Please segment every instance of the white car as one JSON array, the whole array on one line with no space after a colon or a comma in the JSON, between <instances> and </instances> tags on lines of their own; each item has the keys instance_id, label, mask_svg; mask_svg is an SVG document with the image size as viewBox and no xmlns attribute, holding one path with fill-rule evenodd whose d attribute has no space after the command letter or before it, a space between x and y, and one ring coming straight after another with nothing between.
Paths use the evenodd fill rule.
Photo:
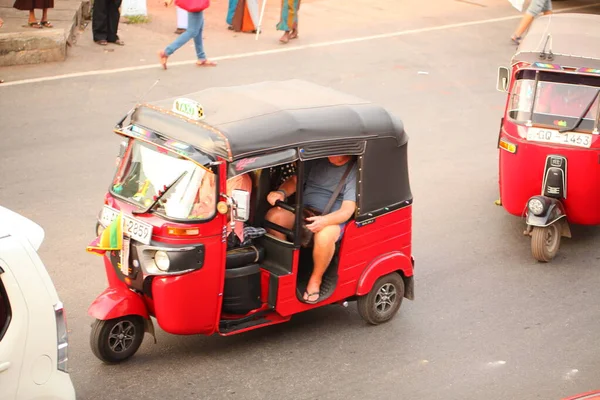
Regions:
<instances>
[{"instance_id":1,"label":"white car","mask_svg":"<svg viewBox=\"0 0 600 400\"><path fill-rule=\"evenodd\" d=\"M75 391L67 370L67 354L68 346L66 322L63 307L50 277L37 253L44 238L44 230L38 225L28 219L0 206L0 400L28 399L75 399Z\"/></svg>"}]
</instances>

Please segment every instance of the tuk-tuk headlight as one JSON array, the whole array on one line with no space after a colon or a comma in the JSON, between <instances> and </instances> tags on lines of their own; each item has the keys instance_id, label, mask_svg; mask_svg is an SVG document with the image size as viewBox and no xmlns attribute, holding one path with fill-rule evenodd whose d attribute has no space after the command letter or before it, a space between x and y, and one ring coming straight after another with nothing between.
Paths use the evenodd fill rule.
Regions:
<instances>
[{"instance_id":1,"label":"tuk-tuk headlight","mask_svg":"<svg viewBox=\"0 0 600 400\"><path fill-rule=\"evenodd\" d=\"M533 214L537 216L541 215L544 211L544 206L543 202L539 199L535 198L529 200L528 204L528 208Z\"/></svg>"},{"instance_id":2,"label":"tuk-tuk headlight","mask_svg":"<svg viewBox=\"0 0 600 400\"><path fill-rule=\"evenodd\" d=\"M165 251L156 251L155 255L154 256L154 261L158 269L164 272L168 271L170 266L170 261L168 255Z\"/></svg>"}]
</instances>

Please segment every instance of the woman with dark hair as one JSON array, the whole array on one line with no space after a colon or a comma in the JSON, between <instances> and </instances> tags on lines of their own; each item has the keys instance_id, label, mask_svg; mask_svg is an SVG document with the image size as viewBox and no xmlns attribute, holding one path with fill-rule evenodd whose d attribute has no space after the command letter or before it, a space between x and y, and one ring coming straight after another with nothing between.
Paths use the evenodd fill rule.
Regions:
<instances>
[{"instance_id":1,"label":"woman with dark hair","mask_svg":"<svg viewBox=\"0 0 600 400\"><path fill-rule=\"evenodd\" d=\"M51 28L54 26L48 21L47 10L54 7L54 0L16 0L13 6L16 9L25 11L29 11L28 26L30 27L40 29L44 27ZM35 9L42 9L42 19L38 22L35 16Z\"/></svg>"}]
</instances>

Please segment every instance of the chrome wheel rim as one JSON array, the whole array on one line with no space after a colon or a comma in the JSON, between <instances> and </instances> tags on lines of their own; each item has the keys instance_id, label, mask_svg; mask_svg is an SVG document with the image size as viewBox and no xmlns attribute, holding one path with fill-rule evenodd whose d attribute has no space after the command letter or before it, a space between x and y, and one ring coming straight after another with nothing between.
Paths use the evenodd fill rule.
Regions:
<instances>
[{"instance_id":1,"label":"chrome wheel rim","mask_svg":"<svg viewBox=\"0 0 600 400\"><path fill-rule=\"evenodd\" d=\"M113 352L117 353L121 353L126 351L130 348L134 341L136 330L135 326L132 322L128 321L120 321L110 331L108 340L109 342L109 347Z\"/></svg>"},{"instance_id":2,"label":"chrome wheel rim","mask_svg":"<svg viewBox=\"0 0 600 400\"><path fill-rule=\"evenodd\" d=\"M375 297L375 310L380 314L384 314L391 310L397 299L397 291L395 286L390 283L386 283L380 287Z\"/></svg>"}]
</instances>

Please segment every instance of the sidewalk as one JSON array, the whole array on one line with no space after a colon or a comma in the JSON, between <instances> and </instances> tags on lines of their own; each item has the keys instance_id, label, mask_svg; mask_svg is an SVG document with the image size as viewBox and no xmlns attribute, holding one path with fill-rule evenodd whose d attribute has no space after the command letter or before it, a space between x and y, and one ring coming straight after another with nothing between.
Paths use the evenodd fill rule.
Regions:
<instances>
[{"instance_id":1,"label":"sidewalk","mask_svg":"<svg viewBox=\"0 0 600 400\"><path fill-rule=\"evenodd\" d=\"M209 58L236 54L261 52L288 47L305 46L317 43L443 25L451 21L457 23L511 16L515 17L514 26L518 23L519 12L512 7L507 0L430 0L425 7L422 0L352 0L350 7L348 1L336 0L302 0L299 16L299 38L284 46L278 42L281 32L276 31L275 26L278 22L281 0L268 0L263 25L263 32L257 41L254 34L229 31L225 22L228 0L212 0L211 6L205 13L204 45ZM151 22L140 24L127 24L122 22L119 26L119 37L127 43L124 47L112 45L99 46L92 41L91 25L81 32L75 46L69 48L69 56L65 62L0 68L0 77L7 82L16 80L80 72L124 68L133 68L155 64L159 70L157 52L176 38L176 11L174 6L166 8L161 0L147 0L148 14ZM169 58L170 63L195 59L193 41L189 43ZM556 2L555 9L598 3L594 0L571 0ZM511 28L495 43L490 43L491 47L507 43ZM397 54L390 48L390 56L407 61L411 59L411 54ZM414 40L418 33L402 36L402 40ZM60 2L76 0L54 0ZM322 68L328 68L325 61ZM51 10L50 17L54 18Z\"/></svg>"},{"instance_id":2,"label":"sidewalk","mask_svg":"<svg viewBox=\"0 0 600 400\"><path fill-rule=\"evenodd\" d=\"M48 10L49 21L55 26L51 28L36 29L28 26L28 11L20 11L12 7L14 0L0 0L0 16L4 21L4 25L0 30L0 66L35 64L65 60L67 55L67 46L73 45L77 37L78 28L82 25L85 16L89 16L90 0L55 0L55 8ZM41 19L42 10L36 10L36 19Z\"/></svg>"}]
</instances>

